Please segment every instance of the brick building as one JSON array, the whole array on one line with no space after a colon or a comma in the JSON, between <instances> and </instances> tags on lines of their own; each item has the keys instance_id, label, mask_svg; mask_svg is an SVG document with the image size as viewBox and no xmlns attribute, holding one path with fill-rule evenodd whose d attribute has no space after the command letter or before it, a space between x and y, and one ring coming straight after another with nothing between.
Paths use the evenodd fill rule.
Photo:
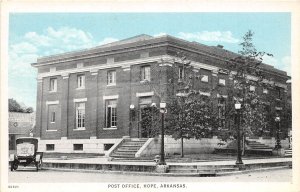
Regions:
<instances>
[{"instance_id":1,"label":"brick building","mask_svg":"<svg viewBox=\"0 0 300 192\"><path fill-rule=\"evenodd\" d=\"M177 65L176 52L183 52L191 62L194 72L202 76L197 85L200 92L209 96L211 93L204 91L220 83L226 85L230 78L229 74L223 73L221 69L226 69L226 62L231 58L236 57L236 54L226 50L221 46L208 46L194 42L190 42L170 36L153 37L146 35L140 35L131 38L85 50L39 58L32 66L38 69L37 88L36 127L34 135L41 139L42 149L49 151L70 152L78 151L91 152L103 152L126 135L133 138L146 136L141 131L139 120L141 119L139 111L145 106L162 101L167 101L171 93L169 89L170 84L168 80L173 66L178 68L177 78L180 78L180 69ZM272 77L276 80L275 84L284 99L287 88L286 82L288 78L286 72L276 69L269 65L263 64L263 68L267 77ZM130 104L137 113L135 118L130 119ZM256 90L263 93L263 88ZM159 98L157 92L162 93Z\"/></svg>"}]
</instances>

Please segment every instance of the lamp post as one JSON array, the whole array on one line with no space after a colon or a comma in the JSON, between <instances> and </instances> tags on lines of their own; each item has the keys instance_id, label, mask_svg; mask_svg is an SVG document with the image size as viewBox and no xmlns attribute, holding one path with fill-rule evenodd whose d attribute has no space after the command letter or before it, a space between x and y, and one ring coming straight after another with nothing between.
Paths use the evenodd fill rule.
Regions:
<instances>
[{"instance_id":1,"label":"lamp post","mask_svg":"<svg viewBox=\"0 0 300 192\"><path fill-rule=\"evenodd\" d=\"M161 146L160 155L160 159L158 163L158 165L166 165L165 159L164 146L164 115L166 112L166 103L160 103L160 111L162 116L161 117Z\"/></svg>"},{"instance_id":2,"label":"lamp post","mask_svg":"<svg viewBox=\"0 0 300 192\"><path fill-rule=\"evenodd\" d=\"M241 145L240 128L240 116L241 104L237 101L235 105L236 113L236 121L237 137L237 156L236 165L243 165L243 162L241 158Z\"/></svg>"},{"instance_id":3,"label":"lamp post","mask_svg":"<svg viewBox=\"0 0 300 192\"><path fill-rule=\"evenodd\" d=\"M130 106L130 114L128 115L130 115L129 130L129 137L131 137L132 125L133 117L134 107L135 107L132 103Z\"/></svg>"},{"instance_id":4,"label":"lamp post","mask_svg":"<svg viewBox=\"0 0 300 192\"><path fill-rule=\"evenodd\" d=\"M153 127L154 122L153 117L154 119L154 109L156 109L157 108L156 103L152 103L151 106L151 131L149 128L148 134L148 138L150 138L152 133L153 133L154 129L154 125Z\"/></svg>"},{"instance_id":5,"label":"lamp post","mask_svg":"<svg viewBox=\"0 0 300 192\"><path fill-rule=\"evenodd\" d=\"M277 128L276 142L275 149L281 149L280 134L279 136L280 132L280 118L278 114L277 115L275 118L275 120Z\"/></svg>"}]
</instances>

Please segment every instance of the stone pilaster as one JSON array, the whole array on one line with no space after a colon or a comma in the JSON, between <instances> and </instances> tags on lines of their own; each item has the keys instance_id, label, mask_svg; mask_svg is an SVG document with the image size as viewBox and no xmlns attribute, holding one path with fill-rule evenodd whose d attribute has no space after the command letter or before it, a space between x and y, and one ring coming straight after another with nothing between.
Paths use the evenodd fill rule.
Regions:
<instances>
[{"instance_id":1,"label":"stone pilaster","mask_svg":"<svg viewBox=\"0 0 300 192\"><path fill-rule=\"evenodd\" d=\"M87 74L86 79L86 88L85 86L86 91L86 95L88 99L86 105L86 115L87 113L86 119L86 123L89 127L88 130L90 133L90 138L97 138L98 134L97 129L97 125L98 105L98 80L98 70L96 69L92 70L91 69L90 73L85 73Z\"/></svg>"},{"instance_id":2,"label":"stone pilaster","mask_svg":"<svg viewBox=\"0 0 300 192\"><path fill-rule=\"evenodd\" d=\"M61 102L61 137L63 138L67 138L68 136L68 113L69 89L69 74L67 73L62 75L62 87Z\"/></svg>"},{"instance_id":3,"label":"stone pilaster","mask_svg":"<svg viewBox=\"0 0 300 192\"><path fill-rule=\"evenodd\" d=\"M41 138L42 136L42 109L43 91L43 80L42 78L38 78L37 81L37 97L36 114L36 126L34 132L34 137L38 137Z\"/></svg>"}]
</instances>

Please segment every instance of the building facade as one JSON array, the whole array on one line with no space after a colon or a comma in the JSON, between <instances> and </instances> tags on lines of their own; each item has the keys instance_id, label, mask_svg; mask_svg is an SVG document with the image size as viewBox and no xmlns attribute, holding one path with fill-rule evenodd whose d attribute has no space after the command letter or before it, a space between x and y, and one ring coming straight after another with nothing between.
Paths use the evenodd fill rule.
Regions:
<instances>
[{"instance_id":1,"label":"building facade","mask_svg":"<svg viewBox=\"0 0 300 192\"><path fill-rule=\"evenodd\" d=\"M182 69L176 64L180 62L177 53L182 52L190 61L194 72L202 76L196 84L201 94L211 95L207 90L220 83L226 85L230 80L230 75L222 72L226 67L227 61L237 55L218 46L208 46L193 42L190 42L170 36L153 37L146 35L141 35L131 38L89 49L62 54L39 58L32 66L38 69L37 87L36 126L34 136L40 138L45 151L74 152L78 151L91 152L102 152L106 150L124 136L134 138L147 137L147 133L142 132L140 121L143 107L163 101L167 102L172 93L168 79L173 75L174 66L178 72L176 78L182 78ZM285 100L287 88L286 82L288 78L286 72L276 69L271 66L263 64L262 66L267 76L276 80L275 84L280 93L281 100ZM255 90L262 94L266 91L259 88Z\"/></svg>"}]
</instances>

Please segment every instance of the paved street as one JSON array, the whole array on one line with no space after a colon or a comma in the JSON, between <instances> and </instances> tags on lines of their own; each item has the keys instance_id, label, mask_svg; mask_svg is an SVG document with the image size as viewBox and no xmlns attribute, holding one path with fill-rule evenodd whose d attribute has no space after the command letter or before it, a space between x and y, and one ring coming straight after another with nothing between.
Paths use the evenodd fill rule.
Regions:
<instances>
[{"instance_id":1,"label":"paved street","mask_svg":"<svg viewBox=\"0 0 300 192\"><path fill-rule=\"evenodd\" d=\"M47 170L42 170L36 173L33 169L25 168L17 170L19 171L11 172L9 170L9 182L16 183L29 183L33 182L36 183L41 182L39 183L78 182L86 183L93 182L107 182L111 183L115 182L119 183L124 182L134 183L143 182L205 182L230 182L234 181L239 182L288 182L292 181L292 169L285 169L268 171L260 172L248 173L236 175L223 176L217 177L168 177L152 176L136 175L122 174L100 173L92 173L70 172L55 171Z\"/></svg>"}]
</instances>

